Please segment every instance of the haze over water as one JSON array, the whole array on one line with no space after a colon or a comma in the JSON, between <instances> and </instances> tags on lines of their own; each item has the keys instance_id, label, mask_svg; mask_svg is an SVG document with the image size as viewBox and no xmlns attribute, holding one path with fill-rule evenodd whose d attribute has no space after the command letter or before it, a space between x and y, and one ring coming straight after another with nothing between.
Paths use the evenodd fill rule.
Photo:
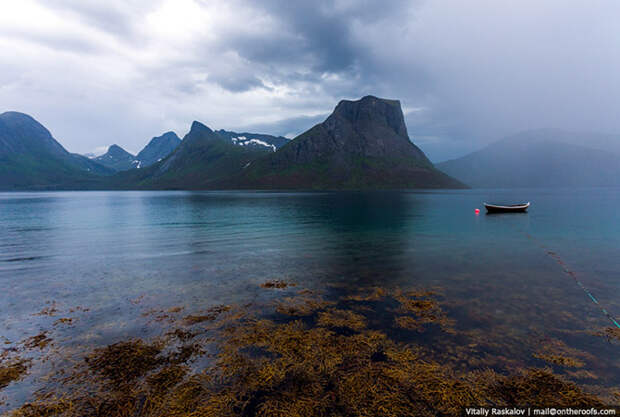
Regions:
<instances>
[{"instance_id":1,"label":"haze over water","mask_svg":"<svg viewBox=\"0 0 620 417\"><path fill-rule=\"evenodd\" d=\"M145 336L155 332L142 312L184 305L186 313L215 304L263 301L274 295L258 286L269 279L284 279L308 289L339 288L339 292L367 286L441 288L443 306L458 328L474 338L488 333L502 342L496 349L472 347L471 356L480 360L480 366L509 367L513 364L540 364L531 354L541 340L555 339L590 356L584 368L598 375L598 380L584 383L620 387L620 367L615 346L593 333L613 324L549 253L554 252L615 318L620 314L620 213L620 189L559 190L521 190L407 191L403 192L327 193L219 192L96 192L0 193L0 334L9 347L48 328L56 318L34 315L52 304L62 312L78 306L90 309L74 325L61 329L58 343L107 344L128 336ZM529 214L484 215L482 201L522 201L532 201ZM432 346L432 334L420 334L439 358L443 356L442 346ZM5 394L19 396L20 383L8 388ZM494 359L503 355L512 361L503 363Z\"/></svg>"}]
</instances>

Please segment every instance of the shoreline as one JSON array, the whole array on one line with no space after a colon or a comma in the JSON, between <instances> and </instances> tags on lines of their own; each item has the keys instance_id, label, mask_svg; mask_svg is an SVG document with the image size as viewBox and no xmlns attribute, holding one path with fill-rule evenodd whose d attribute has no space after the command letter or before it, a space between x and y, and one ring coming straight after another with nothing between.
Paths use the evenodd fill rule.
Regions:
<instances>
[{"instance_id":1,"label":"shoreline","mask_svg":"<svg viewBox=\"0 0 620 417\"><path fill-rule=\"evenodd\" d=\"M407 415L404 410L457 415L470 404L516 406L531 404L544 406L613 405L614 393L612 388L595 393L573 382L589 372L582 352L559 343L550 343L531 355L543 364L539 367L512 367L510 372L493 371L493 360L485 364L471 354L475 347L458 344L466 334L444 308L451 303L436 289L330 288L320 292L305 289L290 282L277 280L262 283L262 290L275 294L274 301L259 305L229 305L213 306L192 314L180 306L144 312L162 330L161 335L151 339L131 338L105 346L78 352L64 352L62 346L54 346L54 329L42 333L23 342L24 352L40 352L49 362L71 360L75 366L69 373L55 372L48 376L54 382L21 407L11 404L13 416L42 416L52 410L66 416L91 415L93 404L109 408L109 416L134 415L216 415L228 413L235 415L254 415L261 409L299 415L310 406L327 411L355 415L364 407L382 406L394 410L394 415ZM16 382L37 365L37 359L5 354L1 365L19 366ZM610 343L620 343L620 335L612 330L596 337L608 337ZM430 338L444 351L442 356L421 342ZM70 318L58 317L56 326L71 326ZM464 369L463 362L472 362Z\"/></svg>"}]
</instances>

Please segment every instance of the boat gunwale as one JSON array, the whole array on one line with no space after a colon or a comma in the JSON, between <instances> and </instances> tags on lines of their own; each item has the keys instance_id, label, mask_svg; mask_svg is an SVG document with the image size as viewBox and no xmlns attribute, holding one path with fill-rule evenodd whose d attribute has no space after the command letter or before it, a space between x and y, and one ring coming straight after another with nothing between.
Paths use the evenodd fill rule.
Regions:
<instances>
[{"instance_id":1,"label":"boat gunwale","mask_svg":"<svg viewBox=\"0 0 620 417\"><path fill-rule=\"evenodd\" d=\"M529 207L530 206L530 202L520 204L510 205L500 205L483 202L484 206L487 208L508 209L508 210L517 209L525 209Z\"/></svg>"}]
</instances>

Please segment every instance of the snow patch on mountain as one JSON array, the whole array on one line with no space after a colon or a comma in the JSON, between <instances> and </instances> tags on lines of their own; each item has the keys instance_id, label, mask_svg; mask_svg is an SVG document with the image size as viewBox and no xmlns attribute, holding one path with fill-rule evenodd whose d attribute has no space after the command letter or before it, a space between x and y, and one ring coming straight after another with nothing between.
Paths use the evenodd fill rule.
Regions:
<instances>
[{"instance_id":1,"label":"snow patch on mountain","mask_svg":"<svg viewBox=\"0 0 620 417\"><path fill-rule=\"evenodd\" d=\"M273 152L277 151L276 150L276 146L268 143L259 139L253 138L248 139L246 136L237 136L239 137L235 137L231 138L232 142L240 146L255 145L264 146L272 149Z\"/></svg>"}]
</instances>

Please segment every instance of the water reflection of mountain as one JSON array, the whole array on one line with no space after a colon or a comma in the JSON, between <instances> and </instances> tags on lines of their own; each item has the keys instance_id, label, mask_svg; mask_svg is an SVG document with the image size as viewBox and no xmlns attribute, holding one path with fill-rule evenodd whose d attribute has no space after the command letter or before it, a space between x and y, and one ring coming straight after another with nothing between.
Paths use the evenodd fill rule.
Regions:
<instances>
[{"instance_id":1,"label":"water reflection of mountain","mask_svg":"<svg viewBox=\"0 0 620 417\"><path fill-rule=\"evenodd\" d=\"M313 250L306 254L316 278L322 281L341 281L363 285L387 284L386 280L402 275L412 261L406 254L412 243L411 229L415 228L416 217L424 208L424 203L414 195L397 192L353 192L349 193L327 193L311 198L299 199L294 203L295 213L290 218L293 227L305 231L304 239L314 238ZM310 247L305 244L305 252Z\"/></svg>"}]
</instances>

